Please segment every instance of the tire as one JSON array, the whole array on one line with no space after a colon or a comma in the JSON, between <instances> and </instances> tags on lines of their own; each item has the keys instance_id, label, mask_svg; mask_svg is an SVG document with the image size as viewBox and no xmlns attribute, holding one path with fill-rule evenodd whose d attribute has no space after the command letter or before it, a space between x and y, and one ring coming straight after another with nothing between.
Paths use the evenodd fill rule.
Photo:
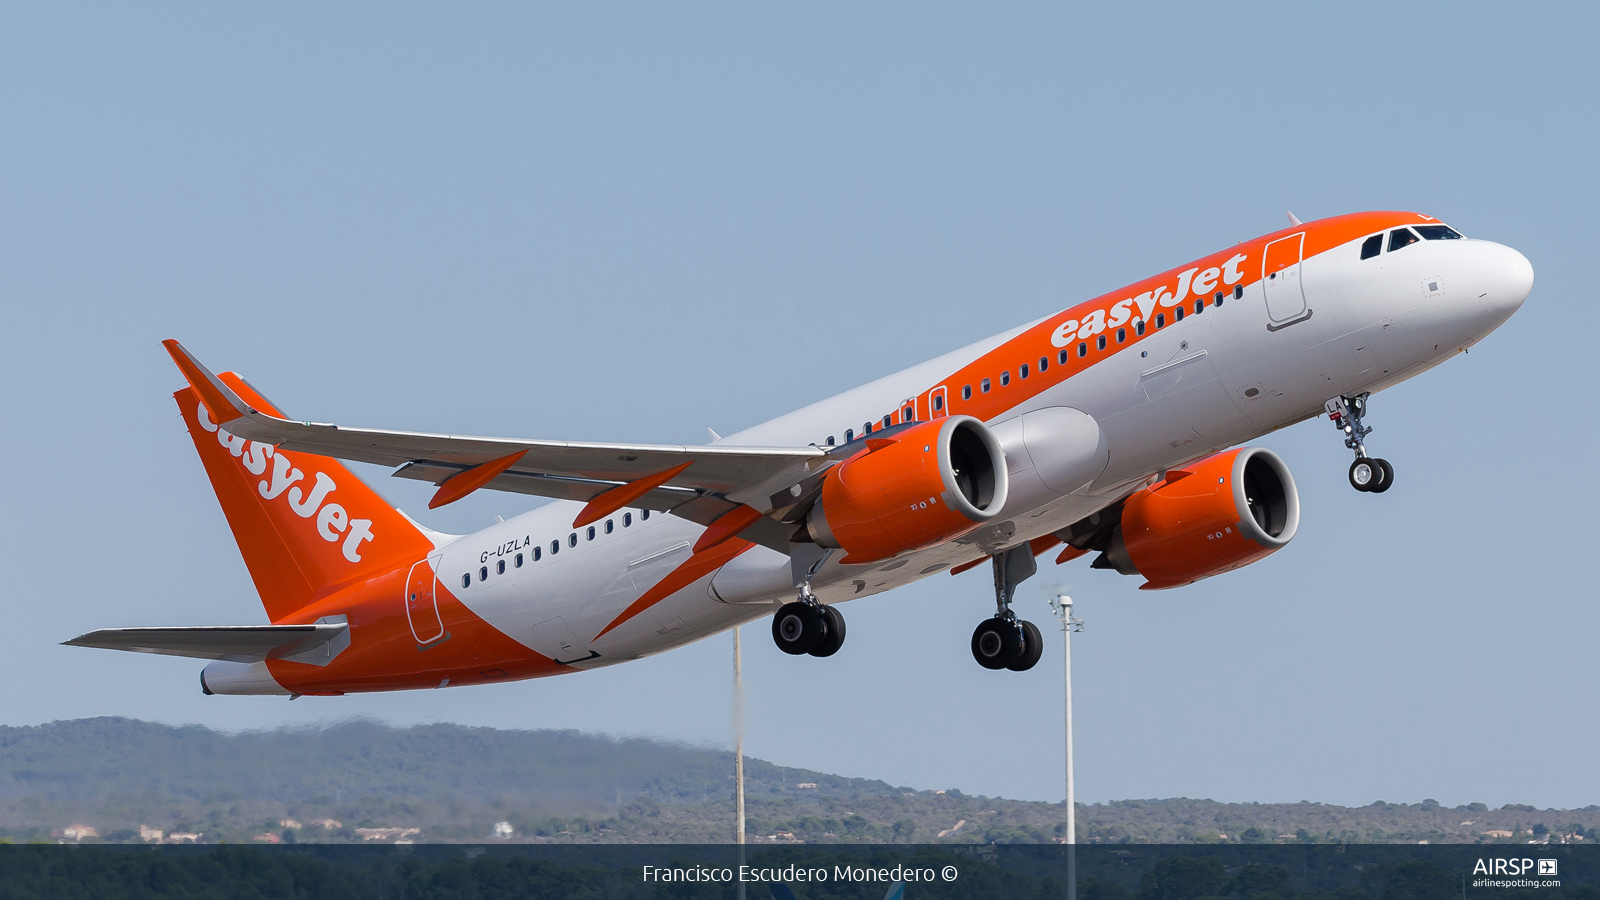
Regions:
<instances>
[{"instance_id":1,"label":"tire","mask_svg":"<svg viewBox=\"0 0 1600 900\"><path fill-rule=\"evenodd\" d=\"M1043 646L1042 634L1034 623L1025 620L1020 622L1023 633L1023 648L1017 659L1005 667L1008 669L1019 672L1029 670L1037 664L1042 656Z\"/></svg>"},{"instance_id":2,"label":"tire","mask_svg":"<svg viewBox=\"0 0 1600 900\"><path fill-rule=\"evenodd\" d=\"M1375 486L1369 489L1374 493L1382 493L1388 490L1393 484L1393 466L1385 459L1379 458L1372 461L1381 469L1381 478Z\"/></svg>"},{"instance_id":3,"label":"tire","mask_svg":"<svg viewBox=\"0 0 1600 900\"><path fill-rule=\"evenodd\" d=\"M1358 457L1351 465L1348 475L1351 486L1357 491L1366 492L1372 491L1374 485L1382 476L1381 469L1374 460L1364 457Z\"/></svg>"},{"instance_id":4,"label":"tire","mask_svg":"<svg viewBox=\"0 0 1600 900\"><path fill-rule=\"evenodd\" d=\"M1004 669L1021 655L1023 649L1023 632L1016 622L996 617L983 621L974 632L971 643L971 650L976 661L983 667L993 670Z\"/></svg>"},{"instance_id":5,"label":"tire","mask_svg":"<svg viewBox=\"0 0 1600 900\"><path fill-rule=\"evenodd\" d=\"M823 611L826 622L826 634L818 644L809 651L810 655L821 658L829 657L838 652L845 640L846 630L844 617L837 609L831 606L824 606Z\"/></svg>"},{"instance_id":6,"label":"tire","mask_svg":"<svg viewBox=\"0 0 1600 900\"><path fill-rule=\"evenodd\" d=\"M815 606L798 602L793 602L782 606L774 617L772 628L773 639L780 650L791 655L803 655L809 653L826 635L826 616Z\"/></svg>"}]
</instances>

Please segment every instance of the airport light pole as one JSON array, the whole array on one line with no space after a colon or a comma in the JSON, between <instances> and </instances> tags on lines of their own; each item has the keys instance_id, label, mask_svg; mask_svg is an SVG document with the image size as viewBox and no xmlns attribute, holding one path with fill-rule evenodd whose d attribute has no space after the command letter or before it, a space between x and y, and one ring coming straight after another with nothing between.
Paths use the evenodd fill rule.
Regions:
<instances>
[{"instance_id":1,"label":"airport light pole","mask_svg":"<svg viewBox=\"0 0 1600 900\"><path fill-rule=\"evenodd\" d=\"M1061 620L1064 639L1065 735L1065 778L1066 842L1068 846L1067 875L1067 900L1076 900L1076 839L1073 752L1071 668L1071 633L1084 631L1084 623L1072 615L1073 600L1063 592L1049 601L1052 612Z\"/></svg>"},{"instance_id":2,"label":"airport light pole","mask_svg":"<svg viewBox=\"0 0 1600 900\"><path fill-rule=\"evenodd\" d=\"M743 866L746 862L745 850L746 838L744 761L743 756L744 728L744 695L742 683L742 664L740 634L740 627L736 625L733 631L734 671L734 713L736 756L736 837L739 865ZM737 900L746 900L745 883L741 879L737 884L736 892Z\"/></svg>"}]
</instances>

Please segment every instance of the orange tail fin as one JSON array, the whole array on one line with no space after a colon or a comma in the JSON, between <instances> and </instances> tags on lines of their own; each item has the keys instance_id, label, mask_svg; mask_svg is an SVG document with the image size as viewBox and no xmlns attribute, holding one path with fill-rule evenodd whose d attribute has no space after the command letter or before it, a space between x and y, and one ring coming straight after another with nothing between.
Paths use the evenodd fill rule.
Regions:
<instances>
[{"instance_id":1,"label":"orange tail fin","mask_svg":"<svg viewBox=\"0 0 1600 900\"><path fill-rule=\"evenodd\" d=\"M330 458L289 451L232 435L215 425L194 389L187 386L173 394L271 621L277 622L324 595L363 578L424 559L435 546L419 528L340 463ZM281 416L277 409L233 372L217 376L255 408Z\"/></svg>"}]
</instances>

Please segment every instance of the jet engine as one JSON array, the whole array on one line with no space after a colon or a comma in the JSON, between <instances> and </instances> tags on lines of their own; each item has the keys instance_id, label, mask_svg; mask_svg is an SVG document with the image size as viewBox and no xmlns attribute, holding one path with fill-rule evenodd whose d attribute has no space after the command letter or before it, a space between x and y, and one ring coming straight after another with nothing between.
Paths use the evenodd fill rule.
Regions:
<instances>
[{"instance_id":1,"label":"jet engine","mask_svg":"<svg viewBox=\"0 0 1600 900\"><path fill-rule=\"evenodd\" d=\"M1247 565L1283 548L1296 533L1300 511L1295 484L1285 463L1275 454L1263 448L1241 448L1220 453L1180 469L1170 470L1162 481L1133 493L1122 505L1119 520L1094 568L1112 568L1126 575L1141 575L1148 580L1140 589L1152 590L1176 587Z\"/></svg>"},{"instance_id":2,"label":"jet engine","mask_svg":"<svg viewBox=\"0 0 1600 900\"><path fill-rule=\"evenodd\" d=\"M954 538L997 515L1006 502L1008 482L1005 458L999 442L980 420L967 416L951 416L917 424L881 437L867 437L862 450L826 472L820 495L805 519L805 533L820 546L848 551L843 563L869 563Z\"/></svg>"}]
</instances>

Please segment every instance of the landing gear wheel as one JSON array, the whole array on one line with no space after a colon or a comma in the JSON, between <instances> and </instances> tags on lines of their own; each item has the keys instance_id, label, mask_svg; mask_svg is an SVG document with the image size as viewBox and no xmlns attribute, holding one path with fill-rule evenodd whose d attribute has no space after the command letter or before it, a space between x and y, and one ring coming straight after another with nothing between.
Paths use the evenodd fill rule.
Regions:
<instances>
[{"instance_id":1,"label":"landing gear wheel","mask_svg":"<svg viewBox=\"0 0 1600 900\"><path fill-rule=\"evenodd\" d=\"M822 609L825 618L826 634L818 644L810 650L809 654L815 657L828 657L833 655L841 648L845 638L846 631L844 617L833 607L825 605Z\"/></svg>"},{"instance_id":2,"label":"landing gear wheel","mask_svg":"<svg viewBox=\"0 0 1600 900\"><path fill-rule=\"evenodd\" d=\"M1386 491L1392 486L1394 475L1392 465L1385 459L1379 458L1371 461L1380 469L1381 477L1374 486L1370 487L1369 491L1375 493L1382 493Z\"/></svg>"},{"instance_id":3,"label":"landing gear wheel","mask_svg":"<svg viewBox=\"0 0 1600 900\"><path fill-rule=\"evenodd\" d=\"M1024 651L1023 630L1015 620L996 617L983 621L974 632L971 643L972 654L980 665L991 670L1004 669L1017 660Z\"/></svg>"},{"instance_id":4,"label":"landing gear wheel","mask_svg":"<svg viewBox=\"0 0 1600 900\"><path fill-rule=\"evenodd\" d=\"M1017 659L1005 667L1013 671L1026 671L1035 666L1042 656L1043 644L1042 634L1034 623L1024 620L1019 623L1023 632L1023 648Z\"/></svg>"},{"instance_id":5,"label":"landing gear wheel","mask_svg":"<svg viewBox=\"0 0 1600 900\"><path fill-rule=\"evenodd\" d=\"M1375 461L1366 457L1357 457L1349 469L1349 480L1351 485L1355 490L1363 492L1372 492L1383 476L1382 468Z\"/></svg>"},{"instance_id":6,"label":"landing gear wheel","mask_svg":"<svg viewBox=\"0 0 1600 900\"><path fill-rule=\"evenodd\" d=\"M826 615L820 606L807 603L794 602L783 605L774 618L772 628L773 638L779 649L791 655L803 655L811 652L827 635Z\"/></svg>"}]
</instances>

